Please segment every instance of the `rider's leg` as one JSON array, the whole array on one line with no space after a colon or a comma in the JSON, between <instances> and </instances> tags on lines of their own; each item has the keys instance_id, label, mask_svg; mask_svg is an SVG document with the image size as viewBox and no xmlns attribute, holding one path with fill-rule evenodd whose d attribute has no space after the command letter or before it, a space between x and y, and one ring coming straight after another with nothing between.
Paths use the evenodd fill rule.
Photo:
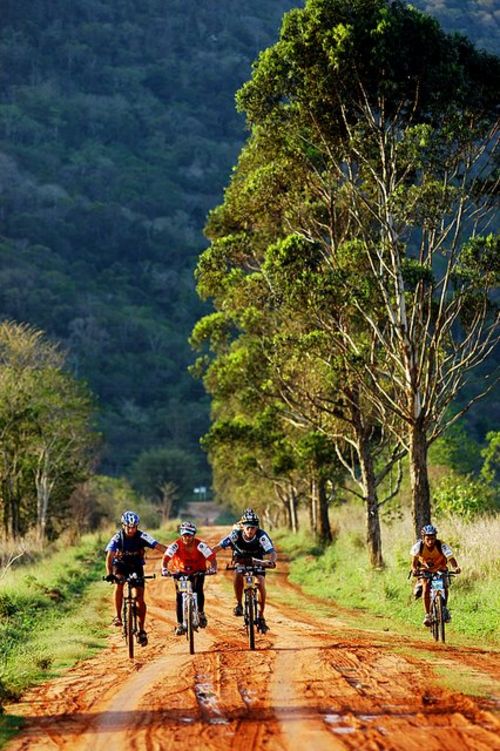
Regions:
<instances>
[{"instance_id":1,"label":"rider's leg","mask_svg":"<svg viewBox=\"0 0 500 751\"><path fill-rule=\"evenodd\" d=\"M115 585L114 600L116 616L121 622L122 613L123 597L123 583L118 583Z\"/></svg>"},{"instance_id":2,"label":"rider's leg","mask_svg":"<svg viewBox=\"0 0 500 751\"><path fill-rule=\"evenodd\" d=\"M144 598L144 587L136 587L136 598L137 610L139 621L139 630L144 632L144 626L146 614L146 604Z\"/></svg>"},{"instance_id":3,"label":"rider's leg","mask_svg":"<svg viewBox=\"0 0 500 751\"><path fill-rule=\"evenodd\" d=\"M204 579L202 576L198 576L193 584L193 589L195 593L196 591L197 597L198 609L200 613L204 612L205 597L204 592Z\"/></svg>"},{"instance_id":4,"label":"rider's leg","mask_svg":"<svg viewBox=\"0 0 500 751\"><path fill-rule=\"evenodd\" d=\"M425 613L428 614L430 610L430 583L428 579L423 580L423 601L424 605Z\"/></svg>"},{"instance_id":5,"label":"rider's leg","mask_svg":"<svg viewBox=\"0 0 500 751\"><path fill-rule=\"evenodd\" d=\"M236 573L234 579L234 590L237 603L241 606L242 602L243 590L243 575Z\"/></svg>"},{"instance_id":6,"label":"rider's leg","mask_svg":"<svg viewBox=\"0 0 500 751\"><path fill-rule=\"evenodd\" d=\"M183 621L183 605L182 594L178 592L176 594L176 609L177 623L182 625Z\"/></svg>"},{"instance_id":7,"label":"rider's leg","mask_svg":"<svg viewBox=\"0 0 500 751\"><path fill-rule=\"evenodd\" d=\"M258 576L258 585L260 593L259 603L260 607L260 611L259 616L264 617L265 604L266 600L266 596L265 579L263 576Z\"/></svg>"}]
</instances>

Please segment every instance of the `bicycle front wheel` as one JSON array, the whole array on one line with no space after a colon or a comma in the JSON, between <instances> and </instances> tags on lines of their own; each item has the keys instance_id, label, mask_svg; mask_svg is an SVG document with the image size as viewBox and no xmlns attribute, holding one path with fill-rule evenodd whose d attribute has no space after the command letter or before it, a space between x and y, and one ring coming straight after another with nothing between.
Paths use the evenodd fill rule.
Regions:
<instances>
[{"instance_id":1,"label":"bicycle front wheel","mask_svg":"<svg viewBox=\"0 0 500 751\"><path fill-rule=\"evenodd\" d=\"M126 625L126 638L129 658L133 660L134 654L134 604L128 601L126 608L126 619L124 622Z\"/></svg>"},{"instance_id":2,"label":"bicycle front wheel","mask_svg":"<svg viewBox=\"0 0 500 751\"><path fill-rule=\"evenodd\" d=\"M445 643L445 624L444 609L444 605L443 598L439 596L437 605L439 612L439 618L438 622L439 624L438 633L438 637L442 643Z\"/></svg>"},{"instance_id":3,"label":"bicycle front wheel","mask_svg":"<svg viewBox=\"0 0 500 751\"><path fill-rule=\"evenodd\" d=\"M255 599L251 590L246 590L245 595L245 618L248 638L249 648L254 651L255 648L255 622L256 616Z\"/></svg>"},{"instance_id":4,"label":"bicycle front wheel","mask_svg":"<svg viewBox=\"0 0 500 751\"><path fill-rule=\"evenodd\" d=\"M435 641L445 641L445 630L441 596L436 596L431 605L432 629L432 634Z\"/></svg>"},{"instance_id":5,"label":"bicycle front wheel","mask_svg":"<svg viewBox=\"0 0 500 751\"><path fill-rule=\"evenodd\" d=\"M189 652L191 655L194 654L194 642L193 613L193 605L192 600L189 596L186 603L186 615L187 637L189 645Z\"/></svg>"}]
</instances>

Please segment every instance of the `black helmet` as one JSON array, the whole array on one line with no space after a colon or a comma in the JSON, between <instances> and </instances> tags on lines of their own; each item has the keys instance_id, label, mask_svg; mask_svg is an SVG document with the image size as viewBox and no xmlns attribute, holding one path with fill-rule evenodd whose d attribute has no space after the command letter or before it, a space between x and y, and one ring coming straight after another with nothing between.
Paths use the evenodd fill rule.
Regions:
<instances>
[{"instance_id":1,"label":"black helmet","mask_svg":"<svg viewBox=\"0 0 500 751\"><path fill-rule=\"evenodd\" d=\"M247 508L243 513L241 519L241 524L244 526L259 526L259 518L256 514L252 508Z\"/></svg>"}]
</instances>

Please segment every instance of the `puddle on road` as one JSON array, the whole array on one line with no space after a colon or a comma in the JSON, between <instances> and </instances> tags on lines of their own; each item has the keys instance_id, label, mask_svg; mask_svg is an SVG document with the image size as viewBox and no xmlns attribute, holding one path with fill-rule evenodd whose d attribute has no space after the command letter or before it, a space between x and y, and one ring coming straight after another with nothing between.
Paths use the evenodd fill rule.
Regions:
<instances>
[{"instance_id":1,"label":"puddle on road","mask_svg":"<svg viewBox=\"0 0 500 751\"><path fill-rule=\"evenodd\" d=\"M194 689L198 702L208 724L229 724L230 720L226 718L217 703L217 696L212 684L208 680L207 676L201 675L196 677Z\"/></svg>"},{"instance_id":2,"label":"puddle on road","mask_svg":"<svg viewBox=\"0 0 500 751\"><path fill-rule=\"evenodd\" d=\"M357 732L364 732L368 728L358 727L354 727L348 724L349 720L341 715L336 713L331 713L324 716L324 721L330 726L330 730L336 734L349 734ZM366 723L371 723L381 719L376 715L366 715L356 715L356 719L360 720ZM375 729L383 735L387 735L387 730L378 724Z\"/></svg>"}]
</instances>

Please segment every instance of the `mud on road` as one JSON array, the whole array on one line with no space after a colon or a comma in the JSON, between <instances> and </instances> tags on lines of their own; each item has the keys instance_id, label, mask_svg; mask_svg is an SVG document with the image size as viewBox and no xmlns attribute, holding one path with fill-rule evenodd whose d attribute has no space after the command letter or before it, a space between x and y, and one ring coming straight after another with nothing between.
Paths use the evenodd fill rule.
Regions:
<instances>
[{"instance_id":1,"label":"mud on road","mask_svg":"<svg viewBox=\"0 0 500 751\"><path fill-rule=\"evenodd\" d=\"M96 656L80 663L62 677L28 692L21 703L7 708L10 713L25 716L26 726L22 734L7 745L7 751L129 751L250 751L313 751L334 750L363 751L493 751L500 748L500 721L494 702L443 689L434 668L477 676L491 682L500 678L500 654L488 650L436 645L418 638L412 640L389 632L369 631L347 625L333 608L330 616L320 615L315 601L303 597L304 607L273 603L273 591L290 591L290 602L297 602L294 589L288 582L284 565L268 576L269 604L265 614L271 629L265 636L259 634L256 652L249 652L241 620L232 615L233 602L227 572L206 580L208 628L196 634L196 655L189 656L186 639L174 636L173 582L158 578L147 585L149 646L141 649L134 663L128 660L121 636L110 628L109 647ZM148 570L159 572L159 558L149 561ZM434 651L435 661L429 661L429 651Z\"/></svg>"}]
</instances>

